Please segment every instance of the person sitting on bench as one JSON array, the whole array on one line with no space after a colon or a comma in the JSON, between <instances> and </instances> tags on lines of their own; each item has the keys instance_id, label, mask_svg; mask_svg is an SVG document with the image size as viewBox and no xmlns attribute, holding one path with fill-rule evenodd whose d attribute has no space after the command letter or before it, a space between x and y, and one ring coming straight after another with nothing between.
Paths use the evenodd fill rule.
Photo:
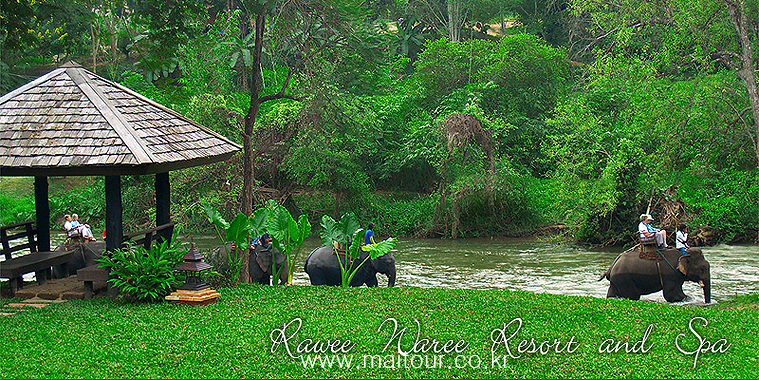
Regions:
<instances>
[{"instance_id":1,"label":"person sitting on bench","mask_svg":"<svg viewBox=\"0 0 759 380\"><path fill-rule=\"evenodd\" d=\"M72 216L66 215L64 217L66 221L64 223L64 227L67 231L69 237L76 236L76 234L86 239L91 241L95 241L94 235L92 233L90 226L86 224L81 224L78 220L78 214L72 214Z\"/></svg>"},{"instance_id":2,"label":"person sitting on bench","mask_svg":"<svg viewBox=\"0 0 759 380\"><path fill-rule=\"evenodd\" d=\"M662 248L671 248L666 242L666 230L657 229L649 224L653 221L653 217L649 214L640 214L640 221L638 228L640 234L641 240L647 240L654 236L658 246Z\"/></svg>"},{"instance_id":3,"label":"person sitting on bench","mask_svg":"<svg viewBox=\"0 0 759 380\"><path fill-rule=\"evenodd\" d=\"M73 227L71 216L67 214L64 217L65 221L63 225L64 228L67 232L67 234L70 238L74 235L78 234L78 230Z\"/></svg>"},{"instance_id":4,"label":"person sitting on bench","mask_svg":"<svg viewBox=\"0 0 759 380\"><path fill-rule=\"evenodd\" d=\"M91 240L91 241L95 241L94 235L91 228L87 223L83 224L79 222L77 214L72 214L72 224L75 228L79 228L82 236Z\"/></svg>"}]
</instances>

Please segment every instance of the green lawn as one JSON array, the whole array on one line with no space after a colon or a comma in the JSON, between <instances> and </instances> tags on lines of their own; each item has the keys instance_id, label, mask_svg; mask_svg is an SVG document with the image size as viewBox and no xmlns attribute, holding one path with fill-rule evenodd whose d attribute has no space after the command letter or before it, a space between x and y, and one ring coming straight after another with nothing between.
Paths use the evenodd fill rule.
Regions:
<instances>
[{"instance_id":1,"label":"green lawn","mask_svg":"<svg viewBox=\"0 0 759 380\"><path fill-rule=\"evenodd\" d=\"M252 285L222 290L218 304L202 307L191 307L168 304L144 305L104 299L68 302L0 318L0 373L2 377L147 378L161 377L180 378L213 377L229 378L396 377L463 377L594 378L617 377L654 378L756 378L759 374L759 295L745 296L729 303L708 307L687 307L638 302L493 290L462 290L405 288L349 289L295 286L274 288ZM421 323L421 339L464 341L468 347L459 354L448 354L436 363L432 352L416 357L440 368L362 368L364 355L380 355L387 366L389 353L397 354L397 342L393 341L389 352L381 352L391 338L392 325L386 324L378 334L379 325L391 316L408 329L401 341L402 350L411 350L417 334L416 319ZM304 368L301 360L288 356L281 343L272 354L271 332L296 318L302 318L303 326L294 336L295 328L286 329L292 351L308 339L321 341L350 339L352 346L347 357L353 357L351 369ZM574 353L525 354L518 358L499 359L495 367L491 359L491 333L519 316L525 324L507 344L516 356L520 339L540 341L557 339L564 345L574 335ZM693 317L705 317L709 325L695 327L703 338L714 343L723 337L730 345L725 353L701 353L693 370L694 356L682 354L674 345L677 334L686 334L679 340L683 349L693 352L698 342L687 326ZM599 344L609 338L632 343L641 339L648 325L655 325L646 342L648 353L598 353ZM516 321L504 334L509 338L515 331ZM495 353L501 358L506 352L502 345ZM420 363L413 360L405 362L411 367Z\"/></svg>"}]
</instances>

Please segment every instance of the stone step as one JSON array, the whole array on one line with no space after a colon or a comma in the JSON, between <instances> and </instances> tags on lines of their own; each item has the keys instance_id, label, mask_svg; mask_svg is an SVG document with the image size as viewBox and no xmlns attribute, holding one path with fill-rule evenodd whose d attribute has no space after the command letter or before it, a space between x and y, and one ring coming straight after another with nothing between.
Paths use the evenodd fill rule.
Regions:
<instances>
[{"instance_id":1,"label":"stone step","mask_svg":"<svg viewBox=\"0 0 759 380\"><path fill-rule=\"evenodd\" d=\"M65 301L61 299L49 299L37 298L33 298L31 299L26 299L21 302L24 303L45 303L49 304L54 303L61 303Z\"/></svg>"},{"instance_id":2,"label":"stone step","mask_svg":"<svg viewBox=\"0 0 759 380\"><path fill-rule=\"evenodd\" d=\"M37 294L37 297L47 300L55 300L61 297L61 295L60 291L45 291Z\"/></svg>"},{"instance_id":3,"label":"stone step","mask_svg":"<svg viewBox=\"0 0 759 380\"><path fill-rule=\"evenodd\" d=\"M5 306L12 307L17 307L21 308L26 307L43 308L49 305L47 304L39 303L9 303Z\"/></svg>"},{"instance_id":4,"label":"stone step","mask_svg":"<svg viewBox=\"0 0 759 380\"><path fill-rule=\"evenodd\" d=\"M19 298L25 298L27 299L36 297L37 293L37 292L33 287L32 289L28 288L24 288L22 289L17 291L14 295L14 297Z\"/></svg>"},{"instance_id":5,"label":"stone step","mask_svg":"<svg viewBox=\"0 0 759 380\"><path fill-rule=\"evenodd\" d=\"M0 312L0 316L7 316L14 315L17 313L15 312Z\"/></svg>"},{"instance_id":6,"label":"stone step","mask_svg":"<svg viewBox=\"0 0 759 380\"><path fill-rule=\"evenodd\" d=\"M64 300L70 300L79 299L84 300L85 296L83 289L82 291L72 291L61 294L61 298Z\"/></svg>"}]
</instances>

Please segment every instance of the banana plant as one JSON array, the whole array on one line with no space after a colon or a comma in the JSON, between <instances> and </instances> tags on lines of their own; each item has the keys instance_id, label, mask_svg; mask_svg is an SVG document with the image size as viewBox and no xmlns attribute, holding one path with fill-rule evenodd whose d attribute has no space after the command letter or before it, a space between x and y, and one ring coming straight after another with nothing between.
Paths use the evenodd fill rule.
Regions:
<instances>
[{"instance_id":1,"label":"banana plant","mask_svg":"<svg viewBox=\"0 0 759 380\"><path fill-rule=\"evenodd\" d=\"M327 215L322 216L320 236L324 245L331 246L336 242L343 245L348 245L350 239L354 232L358 230L360 226L356 217L355 214L349 212L343 215L338 223L334 219Z\"/></svg>"},{"instance_id":2,"label":"banana plant","mask_svg":"<svg viewBox=\"0 0 759 380\"><path fill-rule=\"evenodd\" d=\"M323 244L327 246L334 246L335 243L349 245L345 260L342 260L338 253L338 261L341 271L341 281L343 287L348 287L356 273L366 261L370 259L374 260L390 252L396 245L397 239L391 237L381 242L374 244L362 245L366 231L360 228L357 219L353 213L345 213L338 223L328 215L324 215L321 222L322 229L320 233ZM362 251L368 253L364 259L357 265L353 265L361 258Z\"/></svg>"},{"instance_id":3,"label":"banana plant","mask_svg":"<svg viewBox=\"0 0 759 380\"><path fill-rule=\"evenodd\" d=\"M295 262L299 253L303 243L310 233L311 229L311 225L305 213L299 216L297 223L288 210L283 206L269 203L269 216L266 228L269 233L272 237L272 243L281 253L285 255L288 266L288 279L287 284L292 284L292 280ZM277 268L274 264L273 274L273 278L278 279L282 268ZM276 284L277 280L272 282Z\"/></svg>"},{"instance_id":4,"label":"banana plant","mask_svg":"<svg viewBox=\"0 0 759 380\"><path fill-rule=\"evenodd\" d=\"M245 253L248 248L250 236L258 236L262 234L266 231L266 223L269 218L269 210L266 208L259 208L249 217L240 212L231 223L227 222L216 209L209 205L204 205L206 215L209 221L214 227L217 234L226 252L229 265L231 270L239 272L243 266L245 258ZM229 241L235 242L235 246L234 250L229 250L226 243Z\"/></svg>"}]
</instances>

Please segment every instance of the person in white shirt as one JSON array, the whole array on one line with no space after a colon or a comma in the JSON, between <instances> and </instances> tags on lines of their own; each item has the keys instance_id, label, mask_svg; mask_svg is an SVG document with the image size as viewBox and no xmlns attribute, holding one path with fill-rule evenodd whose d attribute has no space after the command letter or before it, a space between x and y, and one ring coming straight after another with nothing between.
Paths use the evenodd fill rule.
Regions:
<instances>
[{"instance_id":1,"label":"person in white shirt","mask_svg":"<svg viewBox=\"0 0 759 380\"><path fill-rule=\"evenodd\" d=\"M640 214L640 221L638 228L638 230L642 239L654 237L656 241L658 246L664 248L671 248L671 246L668 246L666 242L666 231L651 226L649 223L653 221L653 217L649 214Z\"/></svg>"},{"instance_id":2,"label":"person in white shirt","mask_svg":"<svg viewBox=\"0 0 759 380\"><path fill-rule=\"evenodd\" d=\"M687 249L690 248L687 242L688 237L687 228L686 224L679 224L678 229L676 235L676 248L681 251L681 255L687 255Z\"/></svg>"},{"instance_id":3,"label":"person in white shirt","mask_svg":"<svg viewBox=\"0 0 759 380\"><path fill-rule=\"evenodd\" d=\"M81 224L78 220L78 214L72 214L71 216L67 215L64 216L65 221L64 223L64 227L67 231L69 237L76 234L88 240L92 241L96 240L91 230L91 227L87 224Z\"/></svg>"},{"instance_id":4,"label":"person in white shirt","mask_svg":"<svg viewBox=\"0 0 759 380\"><path fill-rule=\"evenodd\" d=\"M72 223L71 216L67 214L64 217L65 221L63 225L65 230L67 231L68 236L70 236L77 232Z\"/></svg>"}]
</instances>

